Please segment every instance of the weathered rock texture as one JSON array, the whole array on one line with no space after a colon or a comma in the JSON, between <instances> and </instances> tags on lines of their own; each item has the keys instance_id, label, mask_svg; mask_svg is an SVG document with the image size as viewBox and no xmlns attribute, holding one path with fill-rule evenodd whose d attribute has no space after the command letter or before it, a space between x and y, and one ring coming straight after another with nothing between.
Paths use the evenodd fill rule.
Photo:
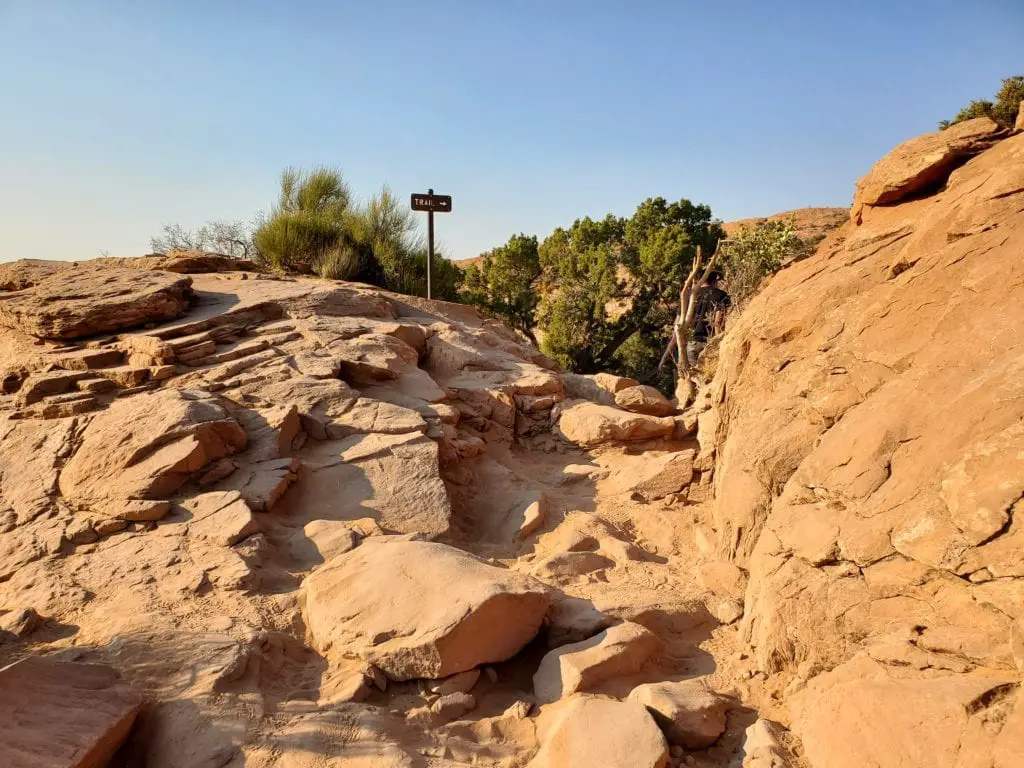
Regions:
<instances>
[{"instance_id":1,"label":"weathered rock texture","mask_svg":"<svg viewBox=\"0 0 1024 768\"><path fill-rule=\"evenodd\" d=\"M702 423L701 445L716 444L714 524L719 554L750 570L742 630L761 670L807 678L864 654L874 661L800 710L793 724L815 766L853 765L912 766L959 764L955 745L969 732L978 751L999 743L999 725L978 730L971 716L1002 722L987 691L995 681L1020 678L1020 659L1012 652L1024 611L1021 516L1024 495L1024 266L1024 135L994 141L995 125L982 118L909 142L881 161L859 185L856 220L828 239L814 256L779 273L730 329L724 342L709 415ZM837 746L836 731L872 733L870 753ZM954 688L975 703L961 706ZM852 712L871 712L870 722Z\"/></svg>"},{"instance_id":2,"label":"weathered rock texture","mask_svg":"<svg viewBox=\"0 0 1024 768\"><path fill-rule=\"evenodd\" d=\"M851 217L856 225L860 223L866 206L892 205L920 193L930 191L945 182L951 171L966 159L990 147L1000 130L999 124L989 118L981 117L955 124L944 130L918 137L899 146L875 164L869 173L858 181Z\"/></svg>"},{"instance_id":3,"label":"weathered rock texture","mask_svg":"<svg viewBox=\"0 0 1024 768\"><path fill-rule=\"evenodd\" d=\"M112 666L146 701L117 758L126 765L289 768L338 764L435 768L603 765L774 768L1010 768L1024 751L1024 530L1024 134L995 130L984 119L912 141L883 160L861 181L855 215L813 254L784 268L728 326L716 379L681 415L636 414L619 406L669 414L668 403L630 379L567 374L508 329L468 308L334 281L276 276L206 253L75 263L21 262L0 269L0 664L45 657ZM0 701L45 703L44 742L27 748L28 764L43 764L72 737L113 747L101 704L63 717L48 682L38 698L4 694Z\"/></svg>"},{"instance_id":4,"label":"weathered rock texture","mask_svg":"<svg viewBox=\"0 0 1024 768\"><path fill-rule=\"evenodd\" d=\"M540 725L541 747L534 759L528 764L528 768L588 768L599 765L608 768L663 768L668 762L669 752L664 737L643 706L630 702L623 702L588 696L574 696L558 705L545 715Z\"/></svg>"}]
</instances>

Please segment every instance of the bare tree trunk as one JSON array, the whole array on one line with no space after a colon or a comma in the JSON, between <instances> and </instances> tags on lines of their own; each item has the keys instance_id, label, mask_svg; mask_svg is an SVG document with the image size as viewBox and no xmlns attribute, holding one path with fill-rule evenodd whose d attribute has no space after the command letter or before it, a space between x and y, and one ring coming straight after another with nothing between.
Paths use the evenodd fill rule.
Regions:
<instances>
[{"instance_id":1,"label":"bare tree trunk","mask_svg":"<svg viewBox=\"0 0 1024 768\"><path fill-rule=\"evenodd\" d=\"M692 268L680 291L680 310L675 322L672 336L659 364L659 371L675 350L676 355L675 359L677 375L675 394L680 408L686 407L695 395L695 388L691 375L691 369L686 353L686 345L692 334L696 318L697 299L702 289L706 286L708 278L718 258L723 240L719 240L714 253L702 270L702 263L703 254L701 246L698 247Z\"/></svg>"}]
</instances>

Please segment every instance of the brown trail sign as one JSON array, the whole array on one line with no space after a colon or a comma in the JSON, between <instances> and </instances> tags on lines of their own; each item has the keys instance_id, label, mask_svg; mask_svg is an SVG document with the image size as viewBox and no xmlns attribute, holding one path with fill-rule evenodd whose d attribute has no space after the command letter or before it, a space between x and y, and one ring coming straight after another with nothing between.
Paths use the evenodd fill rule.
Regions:
<instances>
[{"instance_id":1,"label":"brown trail sign","mask_svg":"<svg viewBox=\"0 0 1024 768\"><path fill-rule=\"evenodd\" d=\"M427 270L427 298L431 299L432 289L432 265L434 254L434 226L433 219L434 213L447 213L452 211L452 197L448 195L435 195L432 188L426 194L416 193L411 194L411 210L427 212L428 216L428 247Z\"/></svg>"}]
</instances>

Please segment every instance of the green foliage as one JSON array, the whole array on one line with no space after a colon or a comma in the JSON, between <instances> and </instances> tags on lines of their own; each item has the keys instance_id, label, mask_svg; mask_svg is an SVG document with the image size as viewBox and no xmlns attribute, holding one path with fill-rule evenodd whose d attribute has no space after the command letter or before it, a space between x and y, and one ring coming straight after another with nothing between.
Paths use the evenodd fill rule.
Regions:
<instances>
[{"instance_id":1,"label":"green foliage","mask_svg":"<svg viewBox=\"0 0 1024 768\"><path fill-rule=\"evenodd\" d=\"M407 294L426 295L426 249L417 234L414 216L386 186L364 206L356 203L340 171L329 168L318 168L308 172L288 169L282 174L277 205L256 231L253 238L263 260L281 269L309 267L322 277L364 282ZM452 300L457 298L462 276L460 270L443 257L435 257L432 293L437 297Z\"/></svg>"},{"instance_id":2,"label":"green foliage","mask_svg":"<svg viewBox=\"0 0 1024 768\"><path fill-rule=\"evenodd\" d=\"M537 237L520 234L511 237L507 243L484 254L479 265L473 264L467 268L463 288L463 296L466 301L478 307L487 314L500 318L535 341L533 333L538 296L536 282L541 273Z\"/></svg>"},{"instance_id":3,"label":"green foliage","mask_svg":"<svg viewBox=\"0 0 1024 768\"><path fill-rule=\"evenodd\" d=\"M320 273L326 263L334 274L342 260L349 265L342 271L352 277L358 276L363 265L372 255L352 233L352 223L359 216L350 209L351 194L339 170L327 168L318 168L306 173L289 167L282 173L278 203L268 218L255 233L254 240L264 260L279 268L309 267Z\"/></svg>"},{"instance_id":4,"label":"green foliage","mask_svg":"<svg viewBox=\"0 0 1024 768\"><path fill-rule=\"evenodd\" d=\"M710 207L685 200L669 203L664 198L653 198L643 201L629 220L609 215L598 221L587 218L578 220L568 229L558 229L538 247L541 270L541 300L535 317L544 337L543 350L571 370L586 373L608 369L651 382L677 307L679 290L689 271L698 245L711 253L722 234L720 223L712 218Z\"/></svg>"},{"instance_id":5,"label":"green foliage","mask_svg":"<svg viewBox=\"0 0 1024 768\"><path fill-rule=\"evenodd\" d=\"M784 219L776 219L762 222L753 227L744 226L724 246L719 262L726 278L729 292L735 305L742 305L755 293L764 278L778 270L783 262L797 254L802 243L795 233L796 222L794 216Z\"/></svg>"},{"instance_id":6,"label":"green foliage","mask_svg":"<svg viewBox=\"0 0 1024 768\"><path fill-rule=\"evenodd\" d=\"M1001 87L995 97L995 101L981 100L973 100L951 120L944 120L939 123L940 129L945 129L954 124L979 117L987 116L1005 128L1013 128L1021 103L1024 99L1024 74L1003 79Z\"/></svg>"}]
</instances>

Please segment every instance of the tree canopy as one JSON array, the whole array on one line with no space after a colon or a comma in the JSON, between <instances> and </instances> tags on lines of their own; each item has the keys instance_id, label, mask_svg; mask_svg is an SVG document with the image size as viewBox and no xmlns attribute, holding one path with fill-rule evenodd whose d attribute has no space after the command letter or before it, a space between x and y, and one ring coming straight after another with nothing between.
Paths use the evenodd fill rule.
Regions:
<instances>
[{"instance_id":1,"label":"tree canopy","mask_svg":"<svg viewBox=\"0 0 1024 768\"><path fill-rule=\"evenodd\" d=\"M521 234L483 255L479 263L468 267L462 297L490 314L502 318L533 339L536 331L543 351L573 371L588 373L611 369L646 380L655 378L658 359L670 331L680 288L699 246L712 251L724 232L708 207L684 199L671 203L660 197L644 200L629 219L609 214L602 219L580 218L567 228L558 228L538 245L538 238Z\"/></svg>"},{"instance_id":2,"label":"tree canopy","mask_svg":"<svg viewBox=\"0 0 1024 768\"><path fill-rule=\"evenodd\" d=\"M483 254L479 264L470 264L465 273L463 294L465 299L493 316L500 318L535 342L534 329L536 320L535 314L539 299L536 282L541 273L537 237L520 234L511 237L507 243Z\"/></svg>"},{"instance_id":3,"label":"tree canopy","mask_svg":"<svg viewBox=\"0 0 1024 768\"><path fill-rule=\"evenodd\" d=\"M603 220L579 219L568 229L558 229L540 245L542 297L538 312L538 323L543 335L542 345L545 352L574 371L585 373L615 369L644 380L651 380L672 324L681 285L691 267L698 245L711 253L723 234L720 223L712 217L711 208L685 199L670 203L661 197L644 200L629 219L608 215Z\"/></svg>"}]
</instances>

